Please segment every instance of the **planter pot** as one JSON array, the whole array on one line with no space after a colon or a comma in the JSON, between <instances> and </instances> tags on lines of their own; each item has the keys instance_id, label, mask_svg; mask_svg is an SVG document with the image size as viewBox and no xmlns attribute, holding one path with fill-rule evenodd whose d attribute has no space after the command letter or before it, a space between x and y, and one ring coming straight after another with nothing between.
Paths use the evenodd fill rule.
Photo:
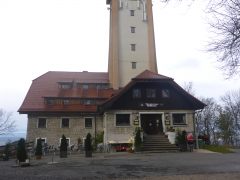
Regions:
<instances>
[{"instance_id":1,"label":"planter pot","mask_svg":"<svg viewBox=\"0 0 240 180\"><path fill-rule=\"evenodd\" d=\"M37 155L35 156L37 160L41 159L42 156L39 156Z\"/></svg>"},{"instance_id":2,"label":"planter pot","mask_svg":"<svg viewBox=\"0 0 240 180\"><path fill-rule=\"evenodd\" d=\"M60 151L60 158L67 158L67 151Z\"/></svg>"},{"instance_id":3,"label":"planter pot","mask_svg":"<svg viewBox=\"0 0 240 180\"><path fill-rule=\"evenodd\" d=\"M180 144L180 150L183 151L187 151L187 144L185 145Z\"/></svg>"},{"instance_id":4,"label":"planter pot","mask_svg":"<svg viewBox=\"0 0 240 180\"><path fill-rule=\"evenodd\" d=\"M92 151L85 151L85 157L92 157Z\"/></svg>"},{"instance_id":5,"label":"planter pot","mask_svg":"<svg viewBox=\"0 0 240 180\"><path fill-rule=\"evenodd\" d=\"M132 150L127 150L128 153L132 152L130 151Z\"/></svg>"},{"instance_id":6,"label":"planter pot","mask_svg":"<svg viewBox=\"0 0 240 180\"><path fill-rule=\"evenodd\" d=\"M141 147L139 146L135 146L135 152L141 152Z\"/></svg>"},{"instance_id":7,"label":"planter pot","mask_svg":"<svg viewBox=\"0 0 240 180\"><path fill-rule=\"evenodd\" d=\"M3 161L8 161L9 159L9 157L3 157Z\"/></svg>"}]
</instances>

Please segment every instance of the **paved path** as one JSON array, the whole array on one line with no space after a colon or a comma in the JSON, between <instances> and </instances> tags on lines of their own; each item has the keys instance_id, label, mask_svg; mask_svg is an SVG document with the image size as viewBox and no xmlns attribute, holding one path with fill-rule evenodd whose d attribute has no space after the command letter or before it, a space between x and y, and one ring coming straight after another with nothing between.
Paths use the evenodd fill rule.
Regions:
<instances>
[{"instance_id":1,"label":"paved path","mask_svg":"<svg viewBox=\"0 0 240 180\"><path fill-rule=\"evenodd\" d=\"M214 178L219 179L239 179L240 175L240 150L234 150L238 153L225 154L215 153L192 153L191 152L179 153L133 154L127 153L105 154L104 156L99 156L96 158L89 159L81 157L78 155L72 155L65 159L61 159L57 156L54 157L53 161L58 163L51 165L47 165L47 163L52 161L52 156L46 156L41 160L31 160L31 162L37 162L40 164L34 167L18 168L13 168L10 166L14 164L14 159L7 162L0 161L1 173L0 179L120 179L125 178L129 179L136 178L145 180L152 179L175 179L172 177L179 177L176 179L209 179L214 180Z\"/></svg>"}]
</instances>

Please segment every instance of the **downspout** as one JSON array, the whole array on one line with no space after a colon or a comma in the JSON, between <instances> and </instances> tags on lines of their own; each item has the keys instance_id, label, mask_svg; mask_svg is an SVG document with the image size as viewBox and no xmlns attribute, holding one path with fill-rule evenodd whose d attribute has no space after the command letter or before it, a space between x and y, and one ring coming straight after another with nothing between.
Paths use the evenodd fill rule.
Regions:
<instances>
[{"instance_id":1,"label":"downspout","mask_svg":"<svg viewBox=\"0 0 240 180\"><path fill-rule=\"evenodd\" d=\"M96 139L96 112L95 114L95 141ZM96 144L95 145L96 147Z\"/></svg>"}]
</instances>

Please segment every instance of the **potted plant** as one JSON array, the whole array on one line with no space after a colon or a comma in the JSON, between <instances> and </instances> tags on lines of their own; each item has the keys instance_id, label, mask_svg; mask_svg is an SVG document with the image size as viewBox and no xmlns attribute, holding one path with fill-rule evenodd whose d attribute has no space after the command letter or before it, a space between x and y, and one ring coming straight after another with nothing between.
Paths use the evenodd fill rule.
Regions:
<instances>
[{"instance_id":1,"label":"potted plant","mask_svg":"<svg viewBox=\"0 0 240 180\"><path fill-rule=\"evenodd\" d=\"M64 134L62 136L60 148L60 158L67 158L67 146L68 146L66 138Z\"/></svg>"},{"instance_id":2,"label":"potted plant","mask_svg":"<svg viewBox=\"0 0 240 180\"><path fill-rule=\"evenodd\" d=\"M141 152L142 140L140 136L140 129L138 129L136 134L135 137L135 152Z\"/></svg>"},{"instance_id":3,"label":"potted plant","mask_svg":"<svg viewBox=\"0 0 240 180\"><path fill-rule=\"evenodd\" d=\"M89 132L86 137L84 149L85 149L85 157L92 157L92 151L93 149L91 145L91 135Z\"/></svg>"},{"instance_id":4,"label":"potted plant","mask_svg":"<svg viewBox=\"0 0 240 180\"><path fill-rule=\"evenodd\" d=\"M184 129L182 132L180 146L180 150L183 151L187 151L187 145L186 132Z\"/></svg>"},{"instance_id":5,"label":"potted plant","mask_svg":"<svg viewBox=\"0 0 240 180\"><path fill-rule=\"evenodd\" d=\"M18 142L17 153L17 158L19 161L20 162L25 162L25 159L27 159L27 153L25 145L25 141L22 137Z\"/></svg>"},{"instance_id":6,"label":"potted plant","mask_svg":"<svg viewBox=\"0 0 240 180\"><path fill-rule=\"evenodd\" d=\"M42 155L42 141L40 137L38 140L37 138L37 145L35 154L36 158L37 159L41 159Z\"/></svg>"},{"instance_id":7,"label":"potted plant","mask_svg":"<svg viewBox=\"0 0 240 180\"><path fill-rule=\"evenodd\" d=\"M7 142L6 144L3 152L5 156L3 156L3 161L8 161L9 159L9 157L11 153L10 149L11 143L12 142Z\"/></svg>"}]
</instances>

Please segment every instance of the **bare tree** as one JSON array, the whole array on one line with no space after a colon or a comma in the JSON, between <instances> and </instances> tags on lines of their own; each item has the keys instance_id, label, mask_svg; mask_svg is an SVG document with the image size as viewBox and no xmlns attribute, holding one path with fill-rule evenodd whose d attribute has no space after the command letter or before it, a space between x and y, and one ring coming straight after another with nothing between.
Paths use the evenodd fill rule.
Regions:
<instances>
[{"instance_id":1,"label":"bare tree","mask_svg":"<svg viewBox=\"0 0 240 180\"><path fill-rule=\"evenodd\" d=\"M193 86L193 82L188 82L184 81L183 85L182 83L182 88L187 92L193 96L195 96L196 92L195 94L195 90Z\"/></svg>"},{"instance_id":2,"label":"bare tree","mask_svg":"<svg viewBox=\"0 0 240 180\"><path fill-rule=\"evenodd\" d=\"M207 105L203 110L196 113L196 128L198 132L202 132L205 134L206 134L210 135L213 142L216 142L218 139L216 132L218 131L216 123L217 117L218 119L219 114L217 110L219 106L215 101L213 98L198 98Z\"/></svg>"},{"instance_id":3,"label":"bare tree","mask_svg":"<svg viewBox=\"0 0 240 180\"><path fill-rule=\"evenodd\" d=\"M206 52L212 54L216 59L216 67L222 71L224 78L229 79L235 77L240 77L240 17L240 4L239 0L208 0L206 4L205 10L207 17L206 19L209 25L210 37L205 50ZM159 0L162 2L168 3L173 2L178 4L183 2L187 2L190 7L194 0Z\"/></svg>"},{"instance_id":4,"label":"bare tree","mask_svg":"<svg viewBox=\"0 0 240 180\"><path fill-rule=\"evenodd\" d=\"M233 119L234 123L234 127L235 131L233 139L234 138L237 145L238 143L238 138L240 134L240 89L238 90L226 92L224 96L221 96L221 100L226 108L224 109L227 109L231 115L231 116Z\"/></svg>"},{"instance_id":5,"label":"bare tree","mask_svg":"<svg viewBox=\"0 0 240 180\"><path fill-rule=\"evenodd\" d=\"M12 113L8 113L6 112L2 109L0 109L0 135L8 134L14 132L16 129L15 120L12 119Z\"/></svg>"},{"instance_id":6,"label":"bare tree","mask_svg":"<svg viewBox=\"0 0 240 180\"><path fill-rule=\"evenodd\" d=\"M221 70L226 79L228 79L236 76L240 77L240 46L240 5L239 0L214 0L209 6L206 11L209 15L207 19L209 26L210 24L211 37L208 43L206 50L217 58L217 67Z\"/></svg>"}]
</instances>

